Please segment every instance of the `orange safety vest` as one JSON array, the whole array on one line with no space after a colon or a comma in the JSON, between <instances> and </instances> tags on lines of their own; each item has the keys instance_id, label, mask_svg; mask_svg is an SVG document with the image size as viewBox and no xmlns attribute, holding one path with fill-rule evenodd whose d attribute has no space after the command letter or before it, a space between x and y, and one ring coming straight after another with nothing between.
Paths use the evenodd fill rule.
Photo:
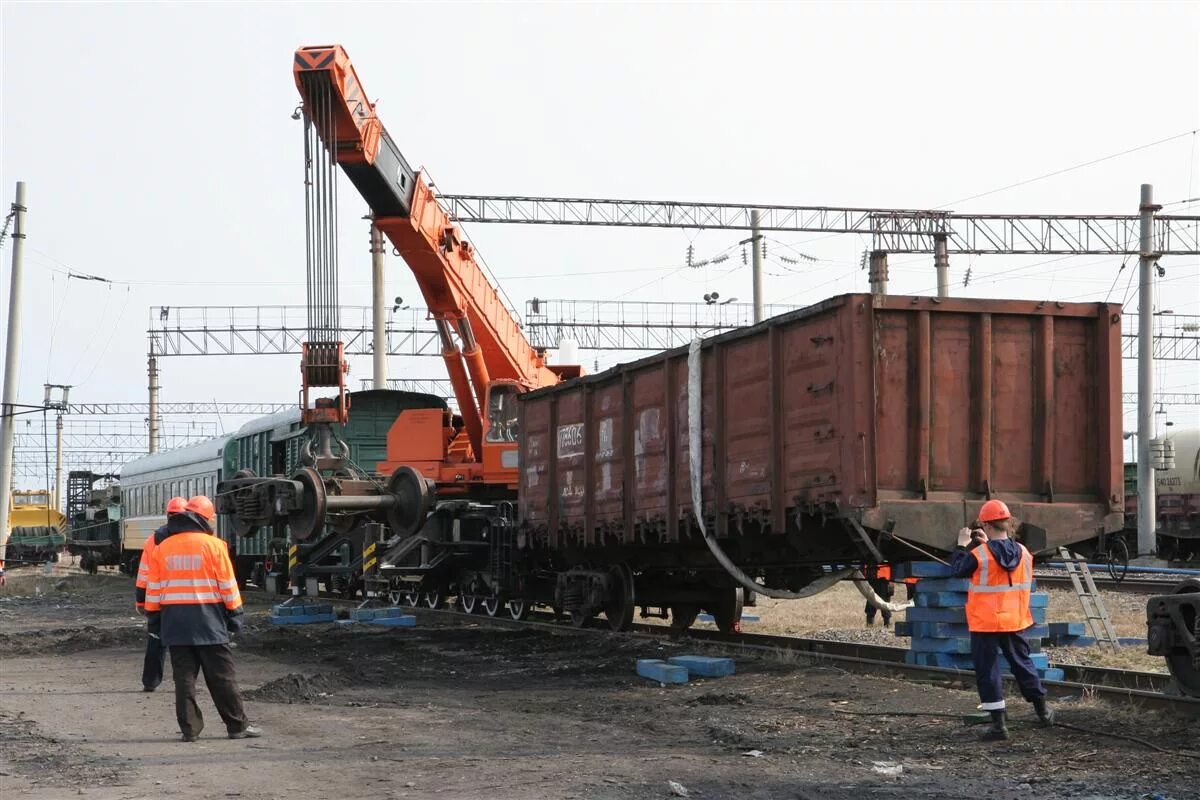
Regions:
<instances>
[{"instance_id":1,"label":"orange safety vest","mask_svg":"<svg viewBox=\"0 0 1200 800\"><path fill-rule=\"evenodd\" d=\"M226 544L220 539L207 533L197 531L172 534L155 547L151 554L145 607L148 612L158 611L169 605L223 604L228 611L235 611L243 605Z\"/></svg>"},{"instance_id":2,"label":"orange safety vest","mask_svg":"<svg viewBox=\"0 0 1200 800\"><path fill-rule=\"evenodd\" d=\"M1021 544L1021 562L1010 574L994 558L986 542L971 551L977 560L977 568L970 578L966 607L967 622L970 632L1018 632L1033 625L1030 603L1033 574L1033 559L1029 551Z\"/></svg>"},{"instance_id":3,"label":"orange safety vest","mask_svg":"<svg viewBox=\"0 0 1200 800\"><path fill-rule=\"evenodd\" d=\"M139 564L135 584L136 588L145 590L147 586L151 556L155 547L155 534L151 534L144 543L142 554L139 559ZM135 604L138 609L143 609L145 605L144 601L135 600Z\"/></svg>"}]
</instances>

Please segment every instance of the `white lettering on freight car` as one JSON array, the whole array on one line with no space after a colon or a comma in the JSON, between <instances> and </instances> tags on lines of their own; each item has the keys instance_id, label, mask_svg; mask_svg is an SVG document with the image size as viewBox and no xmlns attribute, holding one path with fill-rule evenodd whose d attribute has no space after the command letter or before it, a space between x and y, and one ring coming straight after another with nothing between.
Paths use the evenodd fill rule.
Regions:
<instances>
[{"instance_id":1,"label":"white lettering on freight car","mask_svg":"<svg viewBox=\"0 0 1200 800\"><path fill-rule=\"evenodd\" d=\"M611 458L614 452L613 433L613 419L611 417L600 420L598 427L598 449L596 453L596 459L602 459Z\"/></svg>"},{"instance_id":2,"label":"white lettering on freight car","mask_svg":"<svg viewBox=\"0 0 1200 800\"><path fill-rule=\"evenodd\" d=\"M559 457L573 456L582 454L584 447L584 427L583 422L559 426L557 433L558 441L558 453Z\"/></svg>"}]
</instances>

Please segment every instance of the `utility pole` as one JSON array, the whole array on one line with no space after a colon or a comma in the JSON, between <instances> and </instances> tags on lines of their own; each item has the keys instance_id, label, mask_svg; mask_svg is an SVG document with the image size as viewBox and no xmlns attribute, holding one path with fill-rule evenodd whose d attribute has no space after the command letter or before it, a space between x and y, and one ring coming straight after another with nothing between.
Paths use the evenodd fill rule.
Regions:
<instances>
[{"instance_id":1,"label":"utility pole","mask_svg":"<svg viewBox=\"0 0 1200 800\"><path fill-rule=\"evenodd\" d=\"M9 534L9 512L11 500L12 482L13 437L15 422L16 388L19 370L19 353L21 276L25 238L25 183L18 180L13 206L12 263L10 289L10 299L2 405L0 409L0 573L3 569Z\"/></svg>"},{"instance_id":2,"label":"utility pole","mask_svg":"<svg viewBox=\"0 0 1200 800\"><path fill-rule=\"evenodd\" d=\"M56 417L56 463L54 508L62 510L63 484L63 417L61 411Z\"/></svg>"},{"instance_id":3,"label":"utility pole","mask_svg":"<svg viewBox=\"0 0 1200 800\"><path fill-rule=\"evenodd\" d=\"M887 252L881 251L872 251L869 256L869 264L868 271L871 293L879 297L887 296L888 272Z\"/></svg>"},{"instance_id":4,"label":"utility pole","mask_svg":"<svg viewBox=\"0 0 1200 800\"><path fill-rule=\"evenodd\" d=\"M148 388L149 393L148 424L148 453L155 453L158 449L159 427L159 374L152 338L148 362L148 375L149 379Z\"/></svg>"},{"instance_id":5,"label":"utility pole","mask_svg":"<svg viewBox=\"0 0 1200 800\"><path fill-rule=\"evenodd\" d=\"M370 235L372 266L373 336L373 377L375 389L387 389L387 371L386 356L388 351L386 337L385 263L384 239L382 232L372 221Z\"/></svg>"},{"instance_id":6,"label":"utility pole","mask_svg":"<svg viewBox=\"0 0 1200 800\"><path fill-rule=\"evenodd\" d=\"M762 254L760 240L761 236L760 229L760 212L757 208L750 211L751 221L752 273L753 289L753 320L756 324L762 321L763 315L762 268Z\"/></svg>"},{"instance_id":7,"label":"utility pole","mask_svg":"<svg viewBox=\"0 0 1200 800\"><path fill-rule=\"evenodd\" d=\"M1153 186L1143 183L1140 190L1139 313L1138 360L1138 459L1137 551L1141 555L1153 555L1156 551L1156 495L1155 472L1151 454L1151 444L1154 436L1153 397L1154 384L1153 323L1153 275L1157 260L1153 238L1154 215L1161 207L1153 204Z\"/></svg>"},{"instance_id":8,"label":"utility pole","mask_svg":"<svg viewBox=\"0 0 1200 800\"><path fill-rule=\"evenodd\" d=\"M949 297L949 262L947 237L943 235L934 236L934 259L937 282L937 294L939 298Z\"/></svg>"}]
</instances>

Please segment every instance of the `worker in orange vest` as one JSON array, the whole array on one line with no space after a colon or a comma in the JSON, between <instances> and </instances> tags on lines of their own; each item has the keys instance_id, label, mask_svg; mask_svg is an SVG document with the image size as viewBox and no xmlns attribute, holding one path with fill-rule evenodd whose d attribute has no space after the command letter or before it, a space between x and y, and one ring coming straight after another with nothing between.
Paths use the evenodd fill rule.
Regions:
<instances>
[{"instance_id":1,"label":"worker in orange vest","mask_svg":"<svg viewBox=\"0 0 1200 800\"><path fill-rule=\"evenodd\" d=\"M153 692L162 683L167 652L158 637L148 634L142 674L143 692ZM135 584L135 606L139 614L145 615L145 601L150 562L150 554L154 551L156 535L165 533L166 523L146 538L140 558ZM183 513L186 508L186 499L177 496L170 499L164 509L168 523L173 515Z\"/></svg>"},{"instance_id":2,"label":"worker in orange vest","mask_svg":"<svg viewBox=\"0 0 1200 800\"><path fill-rule=\"evenodd\" d=\"M1030 601L1033 578L1033 557L1026 547L1010 537L1014 519L1005 503L993 499L986 502L981 509L976 528L961 528L951 564L954 578L969 578L966 612L981 708L991 713L991 725L982 736L984 740L1008 739L1006 707L999 655L1003 655L1019 685L1022 696L1033 705L1039 721L1045 726L1053 724L1053 712L1046 703L1046 694L1030 656L1029 644L1020 633L1033 625Z\"/></svg>"},{"instance_id":3,"label":"worker in orange vest","mask_svg":"<svg viewBox=\"0 0 1200 800\"><path fill-rule=\"evenodd\" d=\"M214 534L215 509L209 497L195 495L187 503L184 512L170 518L163 535L155 534L156 545L151 555L145 606L150 634L161 636L162 644L169 648L175 686L177 720L185 743L196 741L205 723L196 701L196 680L200 670L231 740L262 736L261 730L249 725L240 695L230 642L231 636L244 626L242 602L226 544Z\"/></svg>"}]
</instances>

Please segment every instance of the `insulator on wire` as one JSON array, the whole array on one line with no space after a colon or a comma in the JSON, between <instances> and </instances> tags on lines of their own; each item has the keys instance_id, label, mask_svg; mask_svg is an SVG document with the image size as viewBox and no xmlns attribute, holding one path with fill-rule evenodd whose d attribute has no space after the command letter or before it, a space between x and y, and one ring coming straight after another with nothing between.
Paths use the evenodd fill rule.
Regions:
<instances>
[{"instance_id":1,"label":"insulator on wire","mask_svg":"<svg viewBox=\"0 0 1200 800\"><path fill-rule=\"evenodd\" d=\"M767 259L767 241L764 236L761 241L761 255L763 259Z\"/></svg>"},{"instance_id":2,"label":"insulator on wire","mask_svg":"<svg viewBox=\"0 0 1200 800\"><path fill-rule=\"evenodd\" d=\"M688 267L693 267L694 247L692 244L689 244L687 248L686 255L686 263Z\"/></svg>"},{"instance_id":3,"label":"insulator on wire","mask_svg":"<svg viewBox=\"0 0 1200 800\"><path fill-rule=\"evenodd\" d=\"M748 258L747 253L745 247L743 247L741 252L741 256L743 264L744 265L748 263Z\"/></svg>"}]
</instances>

